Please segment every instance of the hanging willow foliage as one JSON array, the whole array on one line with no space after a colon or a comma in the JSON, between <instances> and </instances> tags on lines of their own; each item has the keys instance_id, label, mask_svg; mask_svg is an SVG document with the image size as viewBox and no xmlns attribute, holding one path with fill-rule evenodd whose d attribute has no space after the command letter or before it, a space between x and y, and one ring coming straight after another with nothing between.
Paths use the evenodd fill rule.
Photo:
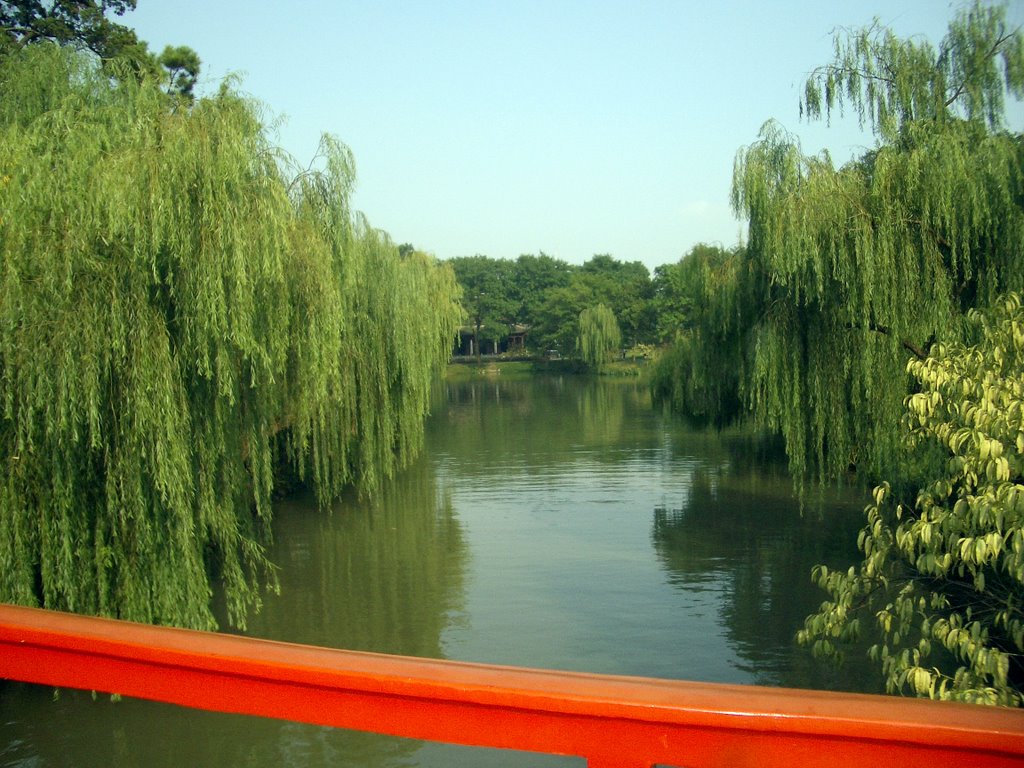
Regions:
<instances>
[{"instance_id":1,"label":"hanging willow foliage","mask_svg":"<svg viewBox=\"0 0 1024 768\"><path fill-rule=\"evenodd\" d=\"M415 457L423 441L423 420L428 411L431 381L449 356L462 316L459 289L452 270L416 250L403 257L387 235L370 227L363 216L352 216L345 205L353 178L351 157L347 149L327 136L321 149L328 162L325 171L298 175L291 191L298 215L312 237L328 247L342 322L332 327L332 344L303 350L316 358L313 364L325 374L312 380L323 384L324 391L299 397L289 419L292 428L286 436L290 456L303 474L310 466L314 482L322 501L337 496L345 486L354 483L369 491Z\"/></svg>"},{"instance_id":2,"label":"hanging willow foliage","mask_svg":"<svg viewBox=\"0 0 1024 768\"><path fill-rule=\"evenodd\" d=\"M858 160L836 169L827 155L805 157L796 139L771 122L765 125L759 141L737 153L732 198L736 212L750 221L746 263L734 273L739 284L711 299L721 309L706 313L705 338L728 337L734 317L748 318L746 328L732 336L744 359L739 395L754 417L784 436L793 473L801 485L808 477L835 478L854 466L870 477L899 477L907 470L897 423L909 381L904 369L908 357L923 357L935 339L959 339L967 309L992 301L1000 292L1024 288L1024 204L1024 144L1020 137L996 130L1005 93L1020 94L1024 88L1024 48L1020 32L1005 29L1003 9L975 6L956 18L938 52L923 42L900 40L877 28L837 38L837 61L809 78L803 109L813 117L850 103L878 134L879 146ZM694 365L696 375L718 376L713 365Z\"/></svg>"},{"instance_id":3,"label":"hanging willow foliage","mask_svg":"<svg viewBox=\"0 0 1024 768\"><path fill-rule=\"evenodd\" d=\"M756 316L758 308L757 295L749 275L740 274L750 266L742 247L726 250L700 243L667 272L675 283L683 321L674 344L661 355L653 367L651 385L654 401L676 411L697 428L712 426L720 428L739 419L744 405L739 396L740 384L745 378L746 359L743 339Z\"/></svg>"},{"instance_id":4,"label":"hanging willow foliage","mask_svg":"<svg viewBox=\"0 0 1024 768\"><path fill-rule=\"evenodd\" d=\"M580 311L576 347L584 363L600 371L612 358L614 354L621 346L621 332L614 312L604 304L598 304Z\"/></svg>"},{"instance_id":5,"label":"hanging willow foliage","mask_svg":"<svg viewBox=\"0 0 1024 768\"><path fill-rule=\"evenodd\" d=\"M8 468L0 492L0 600L157 623L211 628L211 584L223 584L230 622L243 627L247 612L259 605L261 584L275 582L261 545L269 534L274 462L280 446L300 470L310 466L322 499L351 481L371 485L407 460L419 445L430 377L445 356L458 319L455 279L424 256L402 261L392 243L350 213L348 199L354 177L351 159L340 144L325 140L326 169L288 182L255 108L225 85L217 95L175 112L154 84L109 81L88 58L44 45L7 57L0 70L0 206L4 214L0 239L0 455Z\"/></svg>"}]
</instances>

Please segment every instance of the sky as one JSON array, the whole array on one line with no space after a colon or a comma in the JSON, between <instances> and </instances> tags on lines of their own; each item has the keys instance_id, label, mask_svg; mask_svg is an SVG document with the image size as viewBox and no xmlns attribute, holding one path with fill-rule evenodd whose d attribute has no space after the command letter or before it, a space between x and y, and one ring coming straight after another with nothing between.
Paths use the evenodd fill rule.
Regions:
<instances>
[{"instance_id":1,"label":"sky","mask_svg":"<svg viewBox=\"0 0 1024 768\"><path fill-rule=\"evenodd\" d=\"M214 92L226 76L239 76L239 89L260 103L273 140L305 167L314 161L321 134L329 132L352 149L358 173L353 206L398 243L409 243L442 259L478 254L504 259L542 252L576 265L604 252L621 261L641 261L650 269L677 261L697 243L736 245L746 232L728 204L736 150L756 141L762 125L771 118L799 137L805 154L827 149L838 164L861 154L875 142L851 117L827 125L801 121L798 102L808 73L832 60L834 31L868 25L876 17L901 36L921 35L937 44L959 5L940 0L770 1L613 0L393 1L138 0L137 9L120 18L158 53L167 44L192 46L203 60L198 94ZM1008 128L1024 131L1024 108L1015 103L1008 112ZM1009 22L1024 26L1024 0L1010 0Z\"/></svg>"}]
</instances>

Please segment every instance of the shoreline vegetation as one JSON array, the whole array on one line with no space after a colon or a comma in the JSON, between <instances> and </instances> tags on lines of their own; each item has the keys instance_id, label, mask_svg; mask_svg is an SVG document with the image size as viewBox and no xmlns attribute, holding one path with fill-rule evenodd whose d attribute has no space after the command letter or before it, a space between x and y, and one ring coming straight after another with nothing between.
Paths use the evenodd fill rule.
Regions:
<instances>
[{"instance_id":1,"label":"shoreline vegetation","mask_svg":"<svg viewBox=\"0 0 1024 768\"><path fill-rule=\"evenodd\" d=\"M1006 129L1006 100L1024 98L1024 31L1007 27L1005 6L974 2L957 11L943 40L900 39L880 24L835 32L834 61L811 71L800 98L801 115L812 121L854 112L876 141L862 156L837 168L827 153L806 156L797 137L771 120L735 158L731 204L748 226L746 241L731 248L698 244L678 262L655 270L600 254L576 267L542 253L504 262L477 254L441 262L409 244L398 245L350 206L356 171L350 149L328 134L308 168L282 152L258 106L229 78L212 96L194 96L200 60L191 48L169 48L159 57L104 13L135 7L127 2L5 3L0 8L0 457L0 601L163 624L213 629L212 595L223 593L229 622L240 629L278 579L267 555L276 479L282 465L313 487L322 506L352 487L371 493L418 454L437 376L497 379L552 373L601 375L650 383L653 400L697 428L749 427L779 436L797 493L855 476L876 485L858 543L865 561L846 573L814 572L828 598L798 634L816 653L841 658L845 644L868 633L877 640L871 651L891 692L1019 707L1024 696L1024 136ZM537 360L474 354L526 347L549 352Z\"/></svg>"},{"instance_id":2,"label":"shoreline vegetation","mask_svg":"<svg viewBox=\"0 0 1024 768\"><path fill-rule=\"evenodd\" d=\"M462 312L453 271L424 252L401 250L350 206L355 164L347 147L326 134L312 166L302 169L273 143L259 107L226 82L216 94L185 104L148 77L102 64L87 53L45 42L0 52L0 366L0 448L6 473L0 485L0 601L191 628L215 629L212 595L223 595L229 624L242 629L267 590L277 591L277 568L267 560L275 485L282 464L312 487L323 507L351 486L371 493L420 451L433 379L447 360Z\"/></svg>"},{"instance_id":3,"label":"shoreline vegetation","mask_svg":"<svg viewBox=\"0 0 1024 768\"><path fill-rule=\"evenodd\" d=\"M1024 287L1024 145L1021 134L1006 129L1005 104L1024 97L1024 32L1007 24L1005 6L974 2L956 12L942 41L899 37L879 23L834 33L834 60L810 72L800 100L801 114L811 121L854 112L876 141L862 156L836 167L828 154L804 155L798 137L769 120L755 143L738 150L731 199L736 215L748 221L748 245L731 253L698 253L680 263L691 310L685 327L656 367L655 392L692 423L720 427L752 420L782 436L792 478L801 494L855 472L860 481L874 485L858 542L864 561L844 572L818 566L813 577L827 597L797 635L813 652L839 660L861 636L873 643L869 652L891 693L1010 706L1024 705L1024 313L1020 297Z\"/></svg>"},{"instance_id":4,"label":"shoreline vegetation","mask_svg":"<svg viewBox=\"0 0 1024 768\"><path fill-rule=\"evenodd\" d=\"M464 381L476 378L489 378L520 379L538 375L598 376L602 378L615 378L647 381L650 361L641 359L613 361L604 365L601 370L597 371L578 360L570 359L549 360L542 357L493 355L479 358L464 356L452 358L444 370L444 381Z\"/></svg>"}]
</instances>

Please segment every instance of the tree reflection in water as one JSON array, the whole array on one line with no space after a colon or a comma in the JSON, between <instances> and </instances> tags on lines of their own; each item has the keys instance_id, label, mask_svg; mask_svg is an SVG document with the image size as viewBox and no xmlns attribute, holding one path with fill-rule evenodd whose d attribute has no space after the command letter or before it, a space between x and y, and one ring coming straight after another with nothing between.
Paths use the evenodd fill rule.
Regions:
<instances>
[{"instance_id":1,"label":"tree reflection in water","mask_svg":"<svg viewBox=\"0 0 1024 768\"><path fill-rule=\"evenodd\" d=\"M249 635L326 646L441 658L441 632L461 608L466 551L464 533L446 497L438 492L429 464L421 460L387 484L372 501L350 495L328 513L317 509L311 497L280 502L275 511L275 543L267 555L280 568L281 596L267 596L262 612L249 620ZM182 765L262 767L313 766L392 768L416 765L420 742L272 720L204 712L134 700L111 702L109 697L63 690L56 702L51 688L0 682L0 766L62 767L112 765L142 768L177 768Z\"/></svg>"},{"instance_id":2,"label":"tree reflection in water","mask_svg":"<svg viewBox=\"0 0 1024 768\"><path fill-rule=\"evenodd\" d=\"M805 688L882 692L877 673L865 660L866 645L852 649L845 663L839 668L827 662L808 659L810 651L795 644L794 636L806 617L825 597L810 585L811 568L819 562L844 569L857 560L856 537L863 520L859 493L829 493L809 502L803 513L786 476L737 471L734 461L714 467L706 466L695 469L685 498L679 508L661 507L654 509L652 535L653 545L671 583L684 591L715 576L723 584L724 598L720 623L730 643L758 684Z\"/></svg>"}]
</instances>

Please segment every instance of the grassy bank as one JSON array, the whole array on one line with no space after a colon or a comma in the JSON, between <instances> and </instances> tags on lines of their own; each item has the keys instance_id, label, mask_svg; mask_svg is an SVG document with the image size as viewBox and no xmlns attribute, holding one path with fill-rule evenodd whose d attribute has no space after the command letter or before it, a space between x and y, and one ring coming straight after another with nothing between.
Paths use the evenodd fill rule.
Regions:
<instances>
[{"instance_id":1,"label":"grassy bank","mask_svg":"<svg viewBox=\"0 0 1024 768\"><path fill-rule=\"evenodd\" d=\"M594 371L576 360L550 360L542 359L534 360L491 358L485 358L480 361L458 358L449 363L446 369L445 381L466 381L482 378L522 379L541 374L580 375L596 375ZM645 373L644 360L638 361L620 361L609 364L601 371L601 376L620 378L639 377Z\"/></svg>"}]
</instances>

